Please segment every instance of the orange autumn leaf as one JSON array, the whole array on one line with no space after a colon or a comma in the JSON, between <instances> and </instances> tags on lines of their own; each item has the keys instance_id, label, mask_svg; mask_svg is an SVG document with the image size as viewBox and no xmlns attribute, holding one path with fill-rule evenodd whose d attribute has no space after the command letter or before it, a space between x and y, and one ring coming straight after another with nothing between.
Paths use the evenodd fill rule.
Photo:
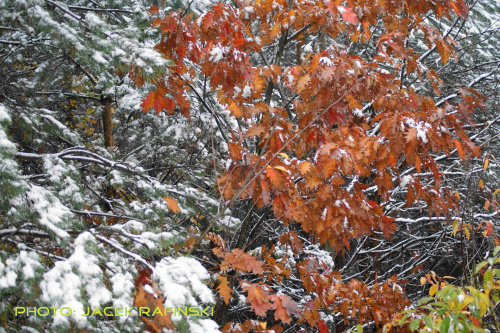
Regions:
<instances>
[{"instance_id":1,"label":"orange autumn leaf","mask_svg":"<svg viewBox=\"0 0 500 333\"><path fill-rule=\"evenodd\" d=\"M290 232L282 234L279 239L281 244L285 244L290 246L292 248L293 252L298 254L302 253L303 249L303 243L296 232L292 231L290 231Z\"/></svg>"},{"instance_id":2,"label":"orange autumn leaf","mask_svg":"<svg viewBox=\"0 0 500 333\"><path fill-rule=\"evenodd\" d=\"M172 313L167 313L166 317L165 314L166 310L163 305L164 298L160 297L160 292L152 281L149 285L155 294L150 293L144 289L144 285L140 282L135 292L133 306L147 308L149 309L149 317L142 316L139 318L143 321L152 329L157 333L161 333L164 328L174 330L175 326L170 319ZM155 310L163 314L156 313L153 317L152 315L156 311Z\"/></svg>"},{"instance_id":3,"label":"orange autumn leaf","mask_svg":"<svg viewBox=\"0 0 500 333\"><path fill-rule=\"evenodd\" d=\"M169 196L166 196L162 198L166 201L167 205L167 207L174 213L180 213L181 211L179 206L177 200L176 200Z\"/></svg>"},{"instance_id":4,"label":"orange autumn leaf","mask_svg":"<svg viewBox=\"0 0 500 333\"><path fill-rule=\"evenodd\" d=\"M263 274L263 267L264 263L261 261L240 249L233 249L231 253L223 252L220 248L216 248L212 250L218 257L224 258L221 263L220 266L221 271L226 271L230 269L236 269L243 272L252 272L256 274Z\"/></svg>"},{"instance_id":5,"label":"orange autumn leaf","mask_svg":"<svg viewBox=\"0 0 500 333\"><path fill-rule=\"evenodd\" d=\"M459 140L455 139L453 141L456 147L458 154L462 160L465 160L466 157L464 149L462 144Z\"/></svg>"},{"instance_id":6,"label":"orange autumn leaf","mask_svg":"<svg viewBox=\"0 0 500 333\"><path fill-rule=\"evenodd\" d=\"M230 300L232 299L232 294L233 292L226 277L222 276L217 277L221 282L217 288L216 289L222 297L225 304L228 305Z\"/></svg>"},{"instance_id":7,"label":"orange autumn leaf","mask_svg":"<svg viewBox=\"0 0 500 333\"><path fill-rule=\"evenodd\" d=\"M298 167L299 173L303 176L307 174L311 169L312 166L310 162L306 161L303 162L298 165Z\"/></svg>"},{"instance_id":8,"label":"orange autumn leaf","mask_svg":"<svg viewBox=\"0 0 500 333\"><path fill-rule=\"evenodd\" d=\"M397 227L395 223L393 222L395 218L391 218L387 216L382 216L381 220L379 223L380 228L382 231L386 239L390 239L393 233L396 231Z\"/></svg>"},{"instance_id":9,"label":"orange autumn leaf","mask_svg":"<svg viewBox=\"0 0 500 333\"><path fill-rule=\"evenodd\" d=\"M337 6L338 11L341 13L342 17L343 20L352 24L358 24L359 22L358 18L357 17L354 13L351 8L346 7L342 6Z\"/></svg>"},{"instance_id":10,"label":"orange autumn leaf","mask_svg":"<svg viewBox=\"0 0 500 333\"><path fill-rule=\"evenodd\" d=\"M268 293L263 287L264 286L256 283L250 283L246 281L241 281L240 284L242 288L243 292L247 292L247 301L251 304L251 308L258 316L265 317L267 311L273 307L273 304L269 301L271 301L271 297Z\"/></svg>"},{"instance_id":11,"label":"orange autumn leaf","mask_svg":"<svg viewBox=\"0 0 500 333\"><path fill-rule=\"evenodd\" d=\"M273 168L270 166L269 165L266 169L266 174L268 178L271 182L271 184L277 188L281 188L283 186L285 177L284 178L283 174L277 171Z\"/></svg>"},{"instance_id":12,"label":"orange autumn leaf","mask_svg":"<svg viewBox=\"0 0 500 333\"><path fill-rule=\"evenodd\" d=\"M157 6L153 6L149 8L149 13L153 15L155 15L159 12L159 8Z\"/></svg>"},{"instance_id":13,"label":"orange autumn leaf","mask_svg":"<svg viewBox=\"0 0 500 333\"><path fill-rule=\"evenodd\" d=\"M301 314L302 312L295 301L292 300L290 296L286 295L272 295L273 307L275 310L274 316L276 320L281 320L284 324L289 324L292 320L291 315L297 318L301 318Z\"/></svg>"}]
</instances>

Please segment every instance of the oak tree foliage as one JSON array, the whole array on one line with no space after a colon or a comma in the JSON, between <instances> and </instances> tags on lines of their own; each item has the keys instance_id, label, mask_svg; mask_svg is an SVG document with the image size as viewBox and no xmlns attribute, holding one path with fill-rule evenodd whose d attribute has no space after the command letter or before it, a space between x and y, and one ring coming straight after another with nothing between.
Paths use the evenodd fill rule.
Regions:
<instances>
[{"instance_id":1,"label":"oak tree foliage","mask_svg":"<svg viewBox=\"0 0 500 333\"><path fill-rule=\"evenodd\" d=\"M498 240L498 122L498 23L499 5L494 1L436 0L405 1L327 0L141 1L29 0L0 3L0 74L5 77L0 94L0 331L101 331L258 332L433 331L498 329L498 250L486 261ZM142 307L164 312L167 307L214 306L214 316L209 319L176 314L144 316L80 316L80 312L109 306ZM14 307L70 306L77 316L14 317Z\"/></svg>"}]
</instances>

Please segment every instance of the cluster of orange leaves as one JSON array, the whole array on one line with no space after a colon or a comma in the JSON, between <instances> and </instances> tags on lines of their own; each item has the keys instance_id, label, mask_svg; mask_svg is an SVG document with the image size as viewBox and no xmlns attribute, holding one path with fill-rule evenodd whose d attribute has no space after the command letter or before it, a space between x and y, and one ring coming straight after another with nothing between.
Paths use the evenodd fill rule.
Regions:
<instances>
[{"instance_id":1,"label":"cluster of orange leaves","mask_svg":"<svg viewBox=\"0 0 500 333\"><path fill-rule=\"evenodd\" d=\"M250 198L260 207L270 205L276 218L287 226L293 223L322 244L328 244L338 252L349 248L350 240L381 230L387 239L395 232L394 218L384 215L384 204L401 181L400 170L412 168L418 172L430 170L436 181L425 186L418 176L407 182L406 204L410 206L421 200L426 201L429 214L442 215L458 207L457 198L446 188L442 189L439 168L431 153L443 152L449 156L455 148L462 159L479 152L462 128L464 121L471 121L470 113L484 102L474 89L460 87L458 104L444 103L438 107L432 97L421 95L412 88L402 86L401 77L415 73L432 84L435 96L439 96L442 82L435 70L419 65L419 54L404 44L411 30L421 32L430 49L435 46L443 64L456 57L452 48L454 41L426 23L423 17L432 11L437 17L466 16L469 8L462 0L422 0L418 1L348 0L289 1L285 0L236 0L236 5L218 3L199 18L178 10L155 19L153 25L162 31L162 39L155 48L174 62L167 79L157 80L155 89L143 102L143 109L172 114L179 112L190 118L191 105L186 94L197 94L195 78L203 76L208 80L207 88L231 114L249 124L245 133L234 132L228 146L230 163L218 181L218 188L223 199ZM263 249L260 259L239 249L228 251L220 245L212 251L220 260L218 291L226 305L230 303L235 288L240 288L257 316L264 317L273 309L276 322L291 323L292 317L326 332L321 324L318 310L323 309L340 312L346 320L356 318L360 323L372 320L381 325L390 321L391 315L408 304L396 278L370 286L355 280L342 284L340 274L310 258L298 263L297 268L305 294L316 295L300 307L289 295L277 295L266 282L278 281L290 277L291 271L272 256L273 249ZM303 42L306 35L320 32L332 39L345 34L352 42L366 43L374 38L371 31L379 21L384 32L374 41L377 50L371 58L349 54L347 47L336 45L318 46L314 52L306 48ZM254 67L250 56L263 56L262 49L274 45L296 45L297 60L293 66L283 66L280 61L283 50L279 51L273 63ZM266 331L259 321L249 320L243 324L227 323L224 332ZM283 234L282 241L297 256L303 250L296 234ZM282 104L272 103L268 93L278 85ZM259 283L250 283L237 274L251 275L260 278ZM258 149L251 149L244 142L253 139ZM139 85L143 83L137 72L130 74ZM376 185L376 191L368 197L365 190ZM380 64L393 69L381 71ZM157 8L150 11L156 16Z\"/></svg>"},{"instance_id":2,"label":"cluster of orange leaves","mask_svg":"<svg viewBox=\"0 0 500 333\"><path fill-rule=\"evenodd\" d=\"M175 329L175 326L171 320L172 313L166 312L163 304L165 300L164 298L160 296L162 294L156 285L155 282L150 279L150 272L147 270L141 270L135 282L136 288L134 296L133 306L139 308L148 308L150 311L148 316L140 316L140 319L145 322L147 331L152 332L161 333L164 328L171 329ZM155 311L157 310L163 314L167 314L166 316L157 313L152 315ZM149 290L145 290L145 286L149 286Z\"/></svg>"},{"instance_id":3,"label":"cluster of orange leaves","mask_svg":"<svg viewBox=\"0 0 500 333\"><path fill-rule=\"evenodd\" d=\"M274 310L274 321L288 324L292 322L292 317L296 318L299 323L306 323L321 330L321 320L319 311L326 309L330 311L342 313L346 323L351 319L356 320L361 323L372 320L377 324L389 323L394 315L410 303L404 296L404 292L395 276L383 283L376 283L370 286L360 281L352 280L347 283L341 282L341 273L332 270L312 257L297 263L297 268L305 293L314 296L305 302L301 306L289 296L283 294L279 295L275 294L270 286L263 281L269 282L289 277L292 272L273 258L274 246L269 249L262 247L261 260L239 249L234 249L229 253L217 248L213 250L216 255L222 258L220 266L221 273L218 277L220 283L217 289L226 304L230 302L233 292L231 285L228 280L229 275L225 276L224 272L231 270L241 273L251 273L262 278L258 283L251 283L246 280L240 279L239 285L242 292L247 294L246 299L251 305L251 309L257 316L266 317L267 311ZM224 332L247 332L259 326L259 322L253 321L242 323L227 323L223 329ZM281 238L283 242L287 237L292 238L298 236L292 234ZM282 327L278 325L273 330L280 332Z\"/></svg>"}]
</instances>

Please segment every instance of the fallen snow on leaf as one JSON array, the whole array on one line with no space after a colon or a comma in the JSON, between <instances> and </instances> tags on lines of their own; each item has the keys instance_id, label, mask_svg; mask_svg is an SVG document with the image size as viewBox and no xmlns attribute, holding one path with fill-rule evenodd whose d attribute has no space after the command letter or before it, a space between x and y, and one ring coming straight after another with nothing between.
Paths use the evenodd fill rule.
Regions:
<instances>
[{"instance_id":1,"label":"fallen snow on leaf","mask_svg":"<svg viewBox=\"0 0 500 333\"><path fill-rule=\"evenodd\" d=\"M411 175L407 175L403 177L402 178L400 183L400 187L405 187L409 184L413 183L414 181L413 177Z\"/></svg>"},{"instance_id":2,"label":"fallen snow on leaf","mask_svg":"<svg viewBox=\"0 0 500 333\"><path fill-rule=\"evenodd\" d=\"M241 220L237 218L227 215L228 216L224 216L221 220L220 225L231 228L234 227L241 225Z\"/></svg>"},{"instance_id":3,"label":"fallen snow on leaf","mask_svg":"<svg viewBox=\"0 0 500 333\"><path fill-rule=\"evenodd\" d=\"M247 98L251 97L251 90L250 86L246 85L243 90L242 96L243 98Z\"/></svg>"},{"instance_id":4,"label":"fallen snow on leaf","mask_svg":"<svg viewBox=\"0 0 500 333\"><path fill-rule=\"evenodd\" d=\"M363 110L357 109L359 108L356 108L352 109L352 111L353 115L357 117L362 118L364 115L362 111Z\"/></svg>"},{"instance_id":5,"label":"fallen snow on leaf","mask_svg":"<svg viewBox=\"0 0 500 333\"><path fill-rule=\"evenodd\" d=\"M421 121L417 123L414 119L405 117L405 124L412 128L416 128L417 132L416 136L421 139L423 143L427 143L428 142L427 135L428 129L432 127L431 124L427 123L428 122Z\"/></svg>"},{"instance_id":6,"label":"fallen snow on leaf","mask_svg":"<svg viewBox=\"0 0 500 333\"><path fill-rule=\"evenodd\" d=\"M333 63L332 60L326 57L321 57L319 61L319 63L329 67L333 67Z\"/></svg>"},{"instance_id":7,"label":"fallen snow on leaf","mask_svg":"<svg viewBox=\"0 0 500 333\"><path fill-rule=\"evenodd\" d=\"M209 61L214 62L218 62L223 59L224 55L224 48L220 47L221 46L216 46L211 50L209 54L210 54Z\"/></svg>"},{"instance_id":8,"label":"fallen snow on leaf","mask_svg":"<svg viewBox=\"0 0 500 333\"><path fill-rule=\"evenodd\" d=\"M318 263L323 264L330 268L334 268L334 261L332 257L331 256L330 252L328 252L319 248L319 245L315 244L313 244L304 247L304 253L308 254L310 258L314 258L314 259L318 260Z\"/></svg>"}]
</instances>

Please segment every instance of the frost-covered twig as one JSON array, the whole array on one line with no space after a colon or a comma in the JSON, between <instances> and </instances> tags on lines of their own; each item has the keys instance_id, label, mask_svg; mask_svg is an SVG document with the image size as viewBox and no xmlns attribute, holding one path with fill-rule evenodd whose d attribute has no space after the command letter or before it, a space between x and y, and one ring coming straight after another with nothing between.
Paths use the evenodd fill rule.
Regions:
<instances>
[{"instance_id":1,"label":"frost-covered twig","mask_svg":"<svg viewBox=\"0 0 500 333\"><path fill-rule=\"evenodd\" d=\"M139 176L148 180L153 180L152 178L130 167L127 163L114 161L103 157L95 153L82 148L68 148L58 153L50 154L41 154L22 152L16 152L15 157L23 159L34 160L38 159L42 159L46 157L57 157L63 160L71 160L83 162L87 162L109 167L113 169L117 169L130 174Z\"/></svg>"},{"instance_id":2,"label":"frost-covered twig","mask_svg":"<svg viewBox=\"0 0 500 333\"><path fill-rule=\"evenodd\" d=\"M24 234L33 236L38 237L47 237L51 236L47 233L42 231L36 230L27 229L7 228L9 229L4 229L0 230L0 237L12 236L18 234Z\"/></svg>"},{"instance_id":3,"label":"frost-covered twig","mask_svg":"<svg viewBox=\"0 0 500 333\"><path fill-rule=\"evenodd\" d=\"M98 212L90 211L86 210L82 211L70 209L71 211L72 212L80 215L89 216L93 215L94 216L98 216L114 218L125 219L132 220L136 220L140 222L144 222L142 221L137 219L137 218L124 215L111 214L107 213Z\"/></svg>"},{"instance_id":4,"label":"frost-covered twig","mask_svg":"<svg viewBox=\"0 0 500 333\"><path fill-rule=\"evenodd\" d=\"M70 9L79 10L89 11L102 12L109 12L113 13L116 12L121 13L125 13L132 14L133 12L129 10L113 8L108 8L110 9L104 8L94 8L79 6L74 6L68 5L70 6L66 6Z\"/></svg>"},{"instance_id":5,"label":"frost-covered twig","mask_svg":"<svg viewBox=\"0 0 500 333\"><path fill-rule=\"evenodd\" d=\"M154 267L141 256L139 254L129 251L113 242L106 238L100 235L96 234L94 229L90 229L91 233L98 239L103 242L112 247L123 254L124 254L132 258L136 261L142 264L146 267L154 271Z\"/></svg>"}]
</instances>

